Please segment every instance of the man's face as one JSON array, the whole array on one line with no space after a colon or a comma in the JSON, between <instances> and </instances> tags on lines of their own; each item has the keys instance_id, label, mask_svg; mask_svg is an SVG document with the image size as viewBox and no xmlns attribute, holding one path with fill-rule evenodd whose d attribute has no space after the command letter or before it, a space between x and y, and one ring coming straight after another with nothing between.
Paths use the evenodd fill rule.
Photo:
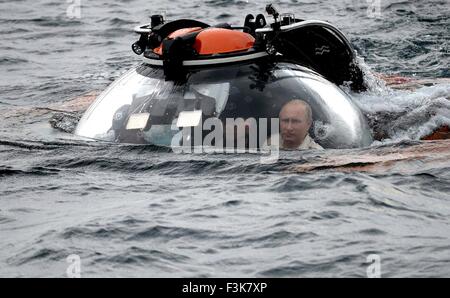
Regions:
<instances>
[{"instance_id":1,"label":"man's face","mask_svg":"<svg viewBox=\"0 0 450 298\"><path fill-rule=\"evenodd\" d=\"M288 104L283 107L279 114L280 120L280 125L281 137L282 143L284 148L294 149L300 146L305 138L311 125L310 121L307 114L306 107L302 105L298 104Z\"/></svg>"}]
</instances>

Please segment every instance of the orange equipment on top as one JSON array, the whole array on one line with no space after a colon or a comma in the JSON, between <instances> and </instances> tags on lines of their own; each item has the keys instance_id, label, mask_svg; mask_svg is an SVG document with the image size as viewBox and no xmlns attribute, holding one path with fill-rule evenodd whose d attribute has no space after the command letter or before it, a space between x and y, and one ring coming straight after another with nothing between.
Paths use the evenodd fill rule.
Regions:
<instances>
[{"instance_id":1,"label":"orange equipment on top","mask_svg":"<svg viewBox=\"0 0 450 298\"><path fill-rule=\"evenodd\" d=\"M195 27L191 28L185 28L174 31L166 39L172 39L192 33L200 31L195 38L195 41L193 47L199 55L204 55L223 54L248 50L248 49L252 48L255 42L255 38L247 33L229 29L219 28L209 28L203 29L199 27ZM162 55L162 51L163 43L152 51L158 55Z\"/></svg>"}]
</instances>

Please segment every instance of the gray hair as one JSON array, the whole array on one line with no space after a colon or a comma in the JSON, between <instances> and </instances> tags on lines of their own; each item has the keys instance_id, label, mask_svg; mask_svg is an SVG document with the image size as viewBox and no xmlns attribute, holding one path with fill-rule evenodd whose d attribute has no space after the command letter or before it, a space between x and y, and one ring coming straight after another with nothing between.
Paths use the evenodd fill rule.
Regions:
<instances>
[{"instance_id":1,"label":"gray hair","mask_svg":"<svg viewBox=\"0 0 450 298\"><path fill-rule=\"evenodd\" d=\"M291 100L285 104L284 105L280 111L284 109L286 106L291 105L300 105L304 107L305 108L308 119L309 122L312 123L312 110L310 106L306 101L299 99L293 99Z\"/></svg>"}]
</instances>

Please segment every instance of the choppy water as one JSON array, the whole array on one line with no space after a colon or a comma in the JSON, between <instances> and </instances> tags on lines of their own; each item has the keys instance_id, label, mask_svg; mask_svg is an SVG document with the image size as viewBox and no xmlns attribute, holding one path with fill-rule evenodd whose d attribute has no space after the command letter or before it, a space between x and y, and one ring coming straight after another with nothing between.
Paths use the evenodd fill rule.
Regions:
<instances>
[{"instance_id":1,"label":"choppy water","mask_svg":"<svg viewBox=\"0 0 450 298\"><path fill-rule=\"evenodd\" d=\"M254 154L226 155L180 155L150 146L114 145L88 142L51 128L49 123L52 113L35 107L58 107L72 98L90 91L103 89L129 67L138 63L138 58L129 49L137 37L130 32L133 26L148 21L149 14L165 11L168 18L200 18L210 23L227 22L241 25L245 14L261 12L267 2L261 1L82 1L80 18L68 18L66 1L24 1L0 1L0 76L0 276L66 276L67 255L78 254L82 262L82 276L212 277L233 276L295 277L328 276L366 276L368 254L381 256L382 276L450 276L450 169L448 141L427 143L417 140L442 124L450 124L449 83L426 86L415 90L391 90L372 78L372 91L354 97L375 128L386 139L368 148L319 152L283 152L277 164L261 164L259 156ZM367 66L378 72L433 79L449 77L449 1L381 1L381 15L377 18L368 18L366 1L274 1L282 11L293 11L298 17L328 20L338 25L349 37ZM391 164L388 156L404 161Z\"/></svg>"}]
</instances>

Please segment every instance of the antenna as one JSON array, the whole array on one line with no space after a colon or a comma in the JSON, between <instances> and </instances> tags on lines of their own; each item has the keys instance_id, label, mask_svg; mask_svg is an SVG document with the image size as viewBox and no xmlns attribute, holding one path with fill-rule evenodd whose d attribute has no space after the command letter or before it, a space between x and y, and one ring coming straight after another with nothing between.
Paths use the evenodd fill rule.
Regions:
<instances>
[{"instance_id":1,"label":"antenna","mask_svg":"<svg viewBox=\"0 0 450 298\"><path fill-rule=\"evenodd\" d=\"M279 14L278 12L272 4L268 4L267 6L266 4L266 11L268 14L273 16L275 20L276 23L277 21L277 17L278 19Z\"/></svg>"}]
</instances>

